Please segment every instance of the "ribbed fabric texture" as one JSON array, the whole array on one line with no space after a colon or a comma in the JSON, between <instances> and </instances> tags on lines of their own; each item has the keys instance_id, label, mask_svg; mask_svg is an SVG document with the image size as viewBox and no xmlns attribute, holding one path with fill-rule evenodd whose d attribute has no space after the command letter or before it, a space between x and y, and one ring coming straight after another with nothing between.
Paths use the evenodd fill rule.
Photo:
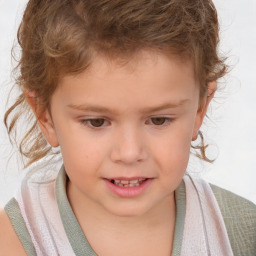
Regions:
<instances>
[{"instance_id":1,"label":"ribbed fabric texture","mask_svg":"<svg viewBox=\"0 0 256 256\"><path fill-rule=\"evenodd\" d=\"M256 206L251 202L228 191L213 185L211 185L213 191L218 202L226 227L230 242L235 256L256 256Z\"/></svg>"},{"instance_id":2,"label":"ribbed fabric texture","mask_svg":"<svg viewBox=\"0 0 256 256\"><path fill-rule=\"evenodd\" d=\"M16 233L20 240L28 256L36 256L36 252L32 242L28 231L23 218L20 212L19 206L16 200L14 199L15 198L11 199L5 207L5 210L11 221Z\"/></svg>"}]
</instances>

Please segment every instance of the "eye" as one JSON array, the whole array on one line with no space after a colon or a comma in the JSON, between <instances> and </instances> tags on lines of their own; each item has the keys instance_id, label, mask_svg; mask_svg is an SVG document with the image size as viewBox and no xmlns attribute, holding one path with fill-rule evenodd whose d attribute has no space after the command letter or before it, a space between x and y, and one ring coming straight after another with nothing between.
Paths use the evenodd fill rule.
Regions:
<instances>
[{"instance_id":1,"label":"eye","mask_svg":"<svg viewBox=\"0 0 256 256\"><path fill-rule=\"evenodd\" d=\"M100 127L104 125L105 121L104 119L92 119L88 121L91 126L96 127Z\"/></svg>"},{"instance_id":2,"label":"eye","mask_svg":"<svg viewBox=\"0 0 256 256\"><path fill-rule=\"evenodd\" d=\"M105 119L101 118L93 118L91 119L81 120L81 123L84 125L86 125L93 128L99 128L105 125L106 125L107 121Z\"/></svg>"},{"instance_id":3,"label":"eye","mask_svg":"<svg viewBox=\"0 0 256 256\"><path fill-rule=\"evenodd\" d=\"M171 118L163 117L153 117L152 119L151 117L148 123L153 125L160 126L165 125L170 122L171 122L172 119Z\"/></svg>"}]
</instances>

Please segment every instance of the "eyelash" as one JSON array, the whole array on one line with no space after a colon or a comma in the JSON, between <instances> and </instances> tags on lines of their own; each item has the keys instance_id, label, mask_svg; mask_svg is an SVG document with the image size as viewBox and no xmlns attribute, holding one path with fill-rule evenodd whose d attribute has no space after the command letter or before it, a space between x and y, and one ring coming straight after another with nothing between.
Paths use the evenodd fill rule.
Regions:
<instances>
[{"instance_id":1,"label":"eyelash","mask_svg":"<svg viewBox=\"0 0 256 256\"><path fill-rule=\"evenodd\" d=\"M85 119L80 121L82 124L91 128L95 128L98 129L104 126L105 126L108 121L106 119L102 118L93 118L89 119ZM93 120L94 121L103 121L103 124L99 126L96 126L92 125Z\"/></svg>"},{"instance_id":2,"label":"eyelash","mask_svg":"<svg viewBox=\"0 0 256 256\"><path fill-rule=\"evenodd\" d=\"M146 124L150 124L154 126L158 126L162 127L160 126L165 126L172 122L174 119L172 118L167 117L163 116L156 116L158 117L153 117L149 119L150 120L146 122ZM154 119L158 119L159 122L160 119L164 119L162 121L164 122L160 124L156 124L151 121Z\"/></svg>"},{"instance_id":3,"label":"eyelash","mask_svg":"<svg viewBox=\"0 0 256 256\"><path fill-rule=\"evenodd\" d=\"M103 127L107 125L107 123L111 123L110 122L103 118L92 118L90 119L85 119L80 121L82 125L87 126L93 129L98 129ZM166 126L167 125L173 121L175 120L172 118L161 116L156 116L158 117L153 117L146 121L145 123L148 124L158 127ZM103 121L102 125L97 126L93 125L92 124L93 121ZM160 122L160 124L156 124L153 122L151 121L154 119L158 119L158 122L161 118L162 119L163 123Z\"/></svg>"}]
</instances>

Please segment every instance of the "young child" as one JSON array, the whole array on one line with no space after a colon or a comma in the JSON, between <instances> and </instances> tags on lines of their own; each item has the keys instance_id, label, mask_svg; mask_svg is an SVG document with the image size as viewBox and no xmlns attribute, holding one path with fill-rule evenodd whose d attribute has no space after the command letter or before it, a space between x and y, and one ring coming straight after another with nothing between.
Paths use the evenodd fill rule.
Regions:
<instances>
[{"instance_id":1,"label":"young child","mask_svg":"<svg viewBox=\"0 0 256 256\"><path fill-rule=\"evenodd\" d=\"M163 256L256 255L256 207L251 203L227 191L193 178L185 173L190 155L191 142L201 138L203 143L197 147L200 151L199 157L207 161L203 139L200 129L209 104L217 88L216 81L226 73L224 61L217 55L218 37L218 23L216 9L210 0L127 0L29 0L18 33L18 38L22 53L19 64L20 75L17 81L21 94L15 103L6 113L5 120L9 133L18 132L17 125L19 119L27 120L27 132L20 144L20 151L27 159L27 165L34 163L24 179L20 190L0 214L0 255L89 255L112 256L158 255ZM52 160L38 160L48 155L56 154L56 146L60 149L63 164L59 171Z\"/></svg>"}]
</instances>

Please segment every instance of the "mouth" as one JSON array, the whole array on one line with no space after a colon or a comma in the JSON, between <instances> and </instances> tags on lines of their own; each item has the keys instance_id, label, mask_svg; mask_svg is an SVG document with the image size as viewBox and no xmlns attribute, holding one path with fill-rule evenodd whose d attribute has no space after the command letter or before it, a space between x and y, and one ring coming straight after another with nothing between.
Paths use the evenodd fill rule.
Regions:
<instances>
[{"instance_id":1,"label":"mouth","mask_svg":"<svg viewBox=\"0 0 256 256\"><path fill-rule=\"evenodd\" d=\"M133 179L129 180L125 179L126 180L118 179L109 179L109 180L111 183L120 187L137 187L141 185L141 184L147 180L147 178L140 178L138 179Z\"/></svg>"},{"instance_id":2,"label":"mouth","mask_svg":"<svg viewBox=\"0 0 256 256\"><path fill-rule=\"evenodd\" d=\"M136 177L129 178L125 177L116 177L114 178L106 178L104 179L107 186L110 191L116 195L120 197L127 198L131 198L139 196L143 194L150 185L153 182L154 178Z\"/></svg>"}]
</instances>

